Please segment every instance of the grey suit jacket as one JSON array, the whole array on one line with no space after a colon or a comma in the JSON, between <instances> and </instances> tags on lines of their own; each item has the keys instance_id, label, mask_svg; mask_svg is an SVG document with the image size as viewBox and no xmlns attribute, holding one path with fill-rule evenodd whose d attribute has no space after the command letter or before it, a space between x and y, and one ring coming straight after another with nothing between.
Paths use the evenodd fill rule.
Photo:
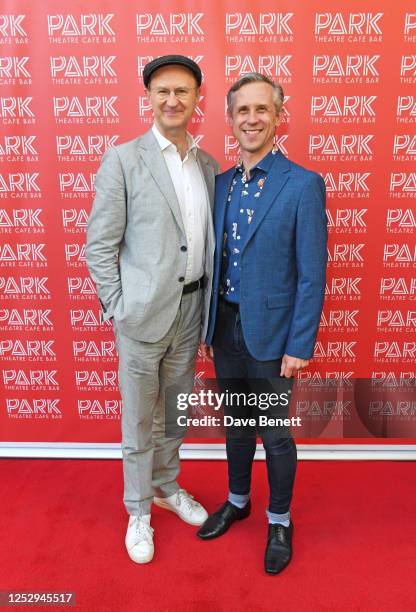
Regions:
<instances>
[{"instance_id":1,"label":"grey suit jacket","mask_svg":"<svg viewBox=\"0 0 416 612\"><path fill-rule=\"evenodd\" d=\"M137 340L156 343L167 333L177 314L184 284L179 278L184 277L187 260L187 251L181 249L187 242L179 205L171 178L160 147L151 130L142 136L106 151L96 177L95 186L96 195L87 228L86 258L89 271L96 285L105 321L113 316L121 332ZM214 234L212 221L215 175L218 171L218 165L214 159L198 148L197 160L205 180L212 212L208 216L208 227L205 251L205 272L207 283L204 293L204 305L201 332L202 339L207 329L212 280L214 244Z\"/></svg>"}]
</instances>

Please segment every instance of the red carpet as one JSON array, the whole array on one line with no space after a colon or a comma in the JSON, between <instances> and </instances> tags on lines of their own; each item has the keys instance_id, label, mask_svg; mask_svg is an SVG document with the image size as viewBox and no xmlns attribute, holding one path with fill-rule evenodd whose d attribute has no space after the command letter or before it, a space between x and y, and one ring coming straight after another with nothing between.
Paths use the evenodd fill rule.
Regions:
<instances>
[{"instance_id":1,"label":"red carpet","mask_svg":"<svg viewBox=\"0 0 416 612\"><path fill-rule=\"evenodd\" d=\"M193 529L171 513L155 508L152 521L155 532L155 557L152 563L140 567L129 560L124 548L126 517L122 504L122 475L120 462L76 460L0 460L1 490L1 561L0 590L76 591L78 610L211 612L243 610L270 611L408 611L416 609L416 589L414 575L416 564L415 520L416 496L415 464L410 462L299 462L293 509L295 528L294 557L290 566L279 576L264 575L262 566L266 525L264 511L267 493L265 464L255 462L252 495L254 509L250 518L237 524L222 538L209 542L198 541ZM181 485L193 493L211 512L224 500L226 489L226 466L224 462L199 462L183 461Z\"/></svg>"}]
</instances>

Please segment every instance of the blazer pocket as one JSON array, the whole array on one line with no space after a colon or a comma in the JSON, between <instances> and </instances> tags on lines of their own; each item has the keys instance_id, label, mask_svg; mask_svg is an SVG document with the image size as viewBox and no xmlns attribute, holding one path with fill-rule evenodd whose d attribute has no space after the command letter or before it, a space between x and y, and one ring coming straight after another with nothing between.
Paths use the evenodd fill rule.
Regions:
<instances>
[{"instance_id":1,"label":"blazer pocket","mask_svg":"<svg viewBox=\"0 0 416 612\"><path fill-rule=\"evenodd\" d=\"M293 305L295 298L295 293L291 292L287 293L288 292L284 293L269 294L267 297L267 308L271 309L289 306Z\"/></svg>"}]
</instances>

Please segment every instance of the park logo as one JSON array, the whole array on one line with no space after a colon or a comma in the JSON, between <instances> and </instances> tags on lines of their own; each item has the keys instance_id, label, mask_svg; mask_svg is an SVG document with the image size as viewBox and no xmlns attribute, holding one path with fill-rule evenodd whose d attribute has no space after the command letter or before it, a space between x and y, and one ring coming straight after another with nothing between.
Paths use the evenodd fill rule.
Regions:
<instances>
[{"instance_id":1,"label":"park logo","mask_svg":"<svg viewBox=\"0 0 416 612\"><path fill-rule=\"evenodd\" d=\"M82 309L70 309L70 318L71 326L73 331L107 331L112 329L112 322L108 320L103 323L101 321L101 310L95 311L91 309L86 310Z\"/></svg>"},{"instance_id":2,"label":"park logo","mask_svg":"<svg viewBox=\"0 0 416 612\"><path fill-rule=\"evenodd\" d=\"M262 13L237 13L226 13L225 18L225 41L231 43L288 43L294 41L294 35L292 23L291 23L295 13L278 13L272 12Z\"/></svg>"},{"instance_id":3,"label":"park logo","mask_svg":"<svg viewBox=\"0 0 416 612\"><path fill-rule=\"evenodd\" d=\"M95 56L83 56L78 58L74 56L54 56L50 57L50 72L53 85L110 85L118 83L117 74L113 65L116 59L116 55L106 56Z\"/></svg>"},{"instance_id":4,"label":"park logo","mask_svg":"<svg viewBox=\"0 0 416 612\"><path fill-rule=\"evenodd\" d=\"M352 208L337 209L333 212L327 207L326 212L328 223L328 233L341 234L360 234L367 233L367 223L364 217L369 210L366 208L356 209L358 208L350 209Z\"/></svg>"},{"instance_id":5,"label":"park logo","mask_svg":"<svg viewBox=\"0 0 416 612\"><path fill-rule=\"evenodd\" d=\"M94 283L90 277L80 277L77 276L73 277L67 277L67 282L68 292L70 299L77 300L97 300L97 295L96 288Z\"/></svg>"},{"instance_id":6,"label":"park logo","mask_svg":"<svg viewBox=\"0 0 416 612\"><path fill-rule=\"evenodd\" d=\"M337 371L313 372L305 370L307 371L299 371L297 375L297 381L296 381L300 388L305 387L316 387L319 389L323 389L327 388L330 389L336 387L342 382L343 387L353 384L350 380L354 376L354 371Z\"/></svg>"},{"instance_id":7,"label":"park logo","mask_svg":"<svg viewBox=\"0 0 416 612\"><path fill-rule=\"evenodd\" d=\"M17 173L0 174L0 196L13 199L27 199L29 198L34 199L42 197L41 190L37 182L39 176L38 172L31 173L25 172L15 172Z\"/></svg>"},{"instance_id":8,"label":"park logo","mask_svg":"<svg viewBox=\"0 0 416 612\"><path fill-rule=\"evenodd\" d=\"M65 253L65 260L68 267L78 268L81 267L86 267L85 248L85 244L74 243L70 244L65 243L64 247Z\"/></svg>"},{"instance_id":9,"label":"park logo","mask_svg":"<svg viewBox=\"0 0 416 612\"><path fill-rule=\"evenodd\" d=\"M416 278L394 277L381 277L380 282L379 294L381 300L392 301L416 301Z\"/></svg>"},{"instance_id":10,"label":"park logo","mask_svg":"<svg viewBox=\"0 0 416 612\"><path fill-rule=\"evenodd\" d=\"M312 69L313 83L318 84L374 84L379 82L379 72L376 64L381 55L348 55L343 58L338 55L314 55Z\"/></svg>"},{"instance_id":11,"label":"park logo","mask_svg":"<svg viewBox=\"0 0 416 612\"><path fill-rule=\"evenodd\" d=\"M120 420L122 412L122 401L118 399L96 400L86 399L78 400L78 415L81 420Z\"/></svg>"},{"instance_id":12,"label":"park logo","mask_svg":"<svg viewBox=\"0 0 416 612\"><path fill-rule=\"evenodd\" d=\"M119 115L116 106L118 100L118 96L88 96L80 97L76 96L72 97L62 96L64 97L53 97L53 102L54 116L56 124L70 125L73 124L119 124Z\"/></svg>"},{"instance_id":13,"label":"park logo","mask_svg":"<svg viewBox=\"0 0 416 612\"><path fill-rule=\"evenodd\" d=\"M416 123L416 96L408 96L398 96L397 100L396 115L396 123Z\"/></svg>"},{"instance_id":14,"label":"park logo","mask_svg":"<svg viewBox=\"0 0 416 612\"><path fill-rule=\"evenodd\" d=\"M400 82L403 84L416 84L416 55L402 55L401 59L400 76Z\"/></svg>"},{"instance_id":15,"label":"park logo","mask_svg":"<svg viewBox=\"0 0 416 612\"><path fill-rule=\"evenodd\" d=\"M416 215L412 208L402 209L396 208L394 209L388 209L386 213L386 229L388 233L392 233L413 234L416 227Z\"/></svg>"},{"instance_id":16,"label":"park logo","mask_svg":"<svg viewBox=\"0 0 416 612\"><path fill-rule=\"evenodd\" d=\"M358 332L358 326L357 315L359 314L359 310L329 310L329 312L322 311L320 323L320 328L322 331L333 332L341 332L343 333Z\"/></svg>"},{"instance_id":17,"label":"park logo","mask_svg":"<svg viewBox=\"0 0 416 612\"><path fill-rule=\"evenodd\" d=\"M329 172L322 176L325 182L327 195L328 198L332 198L336 197L342 199L369 198L370 193L370 189L367 182L372 173L368 172L363 173L359 172L343 172L335 173Z\"/></svg>"},{"instance_id":18,"label":"park logo","mask_svg":"<svg viewBox=\"0 0 416 612\"><path fill-rule=\"evenodd\" d=\"M4 243L0 245L0 267L42 268L47 266L47 258L44 253L45 243Z\"/></svg>"},{"instance_id":19,"label":"park logo","mask_svg":"<svg viewBox=\"0 0 416 612\"><path fill-rule=\"evenodd\" d=\"M16 278L12 276L0 276L0 300L5 299L9 299L30 300L34 299L39 300L50 300L50 292L47 286L48 277L20 276Z\"/></svg>"},{"instance_id":20,"label":"park logo","mask_svg":"<svg viewBox=\"0 0 416 612\"><path fill-rule=\"evenodd\" d=\"M390 178L389 197L398 199L407 198L416 198L416 172L390 172Z\"/></svg>"},{"instance_id":21,"label":"park logo","mask_svg":"<svg viewBox=\"0 0 416 612\"><path fill-rule=\"evenodd\" d=\"M416 371L402 371L398 373L391 371L373 371L371 375L372 383L372 387L378 387L409 388L414 388L416 385Z\"/></svg>"},{"instance_id":22,"label":"park logo","mask_svg":"<svg viewBox=\"0 0 416 612\"><path fill-rule=\"evenodd\" d=\"M15 126L35 125L36 119L31 107L33 97L29 96L25 97L18 96L16 97L0 97L0 117L2 125Z\"/></svg>"},{"instance_id":23,"label":"park logo","mask_svg":"<svg viewBox=\"0 0 416 612\"><path fill-rule=\"evenodd\" d=\"M96 370L89 371L85 370L81 371L77 369L74 373L75 377L75 383L78 391L115 391L117 388L117 372L112 370L110 371L103 371L99 372Z\"/></svg>"},{"instance_id":24,"label":"park logo","mask_svg":"<svg viewBox=\"0 0 416 612\"><path fill-rule=\"evenodd\" d=\"M56 361L56 355L54 349L54 340L48 340L30 339L24 340L2 339L0 342L0 356L11 361Z\"/></svg>"},{"instance_id":25,"label":"park logo","mask_svg":"<svg viewBox=\"0 0 416 612\"><path fill-rule=\"evenodd\" d=\"M80 362L115 362L117 359L114 340L93 341L89 340L74 340L72 343L73 356L75 361Z\"/></svg>"},{"instance_id":26,"label":"park logo","mask_svg":"<svg viewBox=\"0 0 416 612\"><path fill-rule=\"evenodd\" d=\"M84 234L86 230L88 221L88 214L87 210L83 208L79 209L72 208L70 209L62 209L62 220L63 228L65 233L80 233Z\"/></svg>"},{"instance_id":27,"label":"park logo","mask_svg":"<svg viewBox=\"0 0 416 612\"><path fill-rule=\"evenodd\" d=\"M405 363L414 363L416 356L416 341L404 341L400 342L394 341L384 341L375 341L374 344L373 357L376 362Z\"/></svg>"},{"instance_id":28,"label":"park logo","mask_svg":"<svg viewBox=\"0 0 416 612\"><path fill-rule=\"evenodd\" d=\"M339 123L352 124L357 124L364 123L369 124L375 123L376 119L376 115L374 107L377 96L362 96L358 95L338 97L336 96L311 96L311 119L312 123L339 124Z\"/></svg>"},{"instance_id":29,"label":"park logo","mask_svg":"<svg viewBox=\"0 0 416 612\"><path fill-rule=\"evenodd\" d=\"M396 161L406 162L409 161L416 161L416 135L412 134L394 134L393 151L393 160Z\"/></svg>"},{"instance_id":30,"label":"park logo","mask_svg":"<svg viewBox=\"0 0 416 612\"><path fill-rule=\"evenodd\" d=\"M45 231L43 222L40 218L40 215L43 214L43 209L39 208L35 209L17 208L19 209L0 209L0 234L22 233L27 234L43 234Z\"/></svg>"},{"instance_id":31,"label":"park logo","mask_svg":"<svg viewBox=\"0 0 416 612\"><path fill-rule=\"evenodd\" d=\"M364 259L362 253L362 251L366 245L363 243L358 244L352 243L337 243L332 245L328 246L327 250L328 254L328 266L334 268L362 268L364 264Z\"/></svg>"},{"instance_id":32,"label":"park logo","mask_svg":"<svg viewBox=\"0 0 416 612\"><path fill-rule=\"evenodd\" d=\"M46 390L51 391L59 391L59 383L56 379L57 370L42 370L44 369L30 370L26 371L21 369L17 370L13 369L2 370L3 383L6 390L12 390L29 391L33 390L40 391Z\"/></svg>"},{"instance_id":33,"label":"park logo","mask_svg":"<svg viewBox=\"0 0 416 612\"><path fill-rule=\"evenodd\" d=\"M54 44L85 44L110 43L116 42L116 34L111 25L114 15L113 13L104 14L98 13L89 13L80 15L68 14L55 14L47 15L47 23L49 43Z\"/></svg>"},{"instance_id":34,"label":"park logo","mask_svg":"<svg viewBox=\"0 0 416 612\"><path fill-rule=\"evenodd\" d=\"M414 333L416 328L416 310L405 310L407 311L385 309L385 310L377 310L377 327L379 332L389 332L410 333Z\"/></svg>"},{"instance_id":35,"label":"park logo","mask_svg":"<svg viewBox=\"0 0 416 612\"><path fill-rule=\"evenodd\" d=\"M354 350L357 343L356 341L331 341L323 342L319 341L315 343L314 358L320 361L325 360L326 363L351 363L355 361L356 355Z\"/></svg>"},{"instance_id":36,"label":"park logo","mask_svg":"<svg viewBox=\"0 0 416 612\"><path fill-rule=\"evenodd\" d=\"M363 12L355 13L338 12L336 13L315 13L315 42L326 43L377 43L382 42L382 36L381 21L384 14L380 12L376 13L367 13Z\"/></svg>"},{"instance_id":37,"label":"park logo","mask_svg":"<svg viewBox=\"0 0 416 612\"><path fill-rule=\"evenodd\" d=\"M225 55L225 73L226 81L231 83L247 73L256 72L262 73L272 79L276 79L281 84L292 83L292 73L289 65L292 55Z\"/></svg>"},{"instance_id":38,"label":"park logo","mask_svg":"<svg viewBox=\"0 0 416 612\"><path fill-rule=\"evenodd\" d=\"M309 136L309 157L310 161L338 162L343 161L371 161L373 157L372 141L374 134L342 134L338 135L332 134L314 134Z\"/></svg>"},{"instance_id":39,"label":"park logo","mask_svg":"<svg viewBox=\"0 0 416 612\"><path fill-rule=\"evenodd\" d=\"M416 244L402 243L385 243L383 250L383 263L384 267L397 268L416 268Z\"/></svg>"},{"instance_id":40,"label":"park logo","mask_svg":"<svg viewBox=\"0 0 416 612\"><path fill-rule=\"evenodd\" d=\"M27 64L30 58L27 56L20 57L14 56L2 56L0 59L0 85L14 86L19 85L32 85L32 76L28 69Z\"/></svg>"},{"instance_id":41,"label":"park logo","mask_svg":"<svg viewBox=\"0 0 416 612\"><path fill-rule=\"evenodd\" d=\"M47 420L58 419L62 419L62 411L60 405L60 399L42 398L31 399L7 398L6 401L6 410L9 418L24 419L42 419Z\"/></svg>"},{"instance_id":42,"label":"park logo","mask_svg":"<svg viewBox=\"0 0 416 612\"><path fill-rule=\"evenodd\" d=\"M50 316L53 310L49 309L28 309L4 308L0 310L0 331L11 331L15 332L20 331L53 331L54 327Z\"/></svg>"},{"instance_id":43,"label":"park logo","mask_svg":"<svg viewBox=\"0 0 416 612\"><path fill-rule=\"evenodd\" d=\"M23 24L23 23L26 18L25 14L14 15L6 14L0 14L0 45L11 45L28 44L29 42L28 35Z\"/></svg>"},{"instance_id":44,"label":"park logo","mask_svg":"<svg viewBox=\"0 0 416 612\"><path fill-rule=\"evenodd\" d=\"M34 135L11 135L9 136L4 136L0 137L0 162L16 162L20 163L35 162L39 161L38 152L34 144L34 140L38 137Z\"/></svg>"},{"instance_id":45,"label":"park logo","mask_svg":"<svg viewBox=\"0 0 416 612\"><path fill-rule=\"evenodd\" d=\"M205 33L201 22L204 17L204 13L141 13L136 15L136 34L138 43L198 43L205 42Z\"/></svg>"},{"instance_id":46,"label":"park logo","mask_svg":"<svg viewBox=\"0 0 416 612\"><path fill-rule=\"evenodd\" d=\"M59 184L61 197L64 198L76 199L83 198L90 198L94 192L94 184L96 173L91 173L79 172L77 173L71 172L59 173Z\"/></svg>"},{"instance_id":47,"label":"park logo","mask_svg":"<svg viewBox=\"0 0 416 612\"><path fill-rule=\"evenodd\" d=\"M72 162L76 161L83 162L95 162L99 161L106 150L116 145L120 135L111 135L91 134L86 136L76 135L56 135L56 149L58 161L63 162Z\"/></svg>"},{"instance_id":48,"label":"park logo","mask_svg":"<svg viewBox=\"0 0 416 612\"><path fill-rule=\"evenodd\" d=\"M326 283L325 292L326 298L332 301L357 301L361 300L361 291L360 284L363 278L359 277L333 277Z\"/></svg>"}]
</instances>

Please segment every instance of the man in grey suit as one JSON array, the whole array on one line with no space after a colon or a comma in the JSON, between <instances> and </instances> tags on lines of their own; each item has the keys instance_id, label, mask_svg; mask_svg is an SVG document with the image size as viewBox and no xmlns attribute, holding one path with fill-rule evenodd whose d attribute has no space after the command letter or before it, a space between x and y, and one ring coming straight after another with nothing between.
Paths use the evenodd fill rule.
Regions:
<instances>
[{"instance_id":1,"label":"man in grey suit","mask_svg":"<svg viewBox=\"0 0 416 612\"><path fill-rule=\"evenodd\" d=\"M130 516L125 540L129 558L138 563L147 563L154 557L153 530L150 524L152 502L177 514L188 524L201 525L207 517L206 510L178 485L180 438L167 438L165 434L165 392L174 386L184 393L192 392L195 360L199 340L205 336L210 301L214 239L212 216L215 175L219 168L214 159L198 148L186 129L199 99L202 76L198 65L187 57L171 55L158 58L144 66L143 80L154 114L154 126L141 137L108 150L103 157L95 185L96 195L88 225L86 255L89 271L96 284L104 319L113 319L119 360L119 386L123 401L122 442L124 481L124 504Z\"/></svg>"}]
</instances>

